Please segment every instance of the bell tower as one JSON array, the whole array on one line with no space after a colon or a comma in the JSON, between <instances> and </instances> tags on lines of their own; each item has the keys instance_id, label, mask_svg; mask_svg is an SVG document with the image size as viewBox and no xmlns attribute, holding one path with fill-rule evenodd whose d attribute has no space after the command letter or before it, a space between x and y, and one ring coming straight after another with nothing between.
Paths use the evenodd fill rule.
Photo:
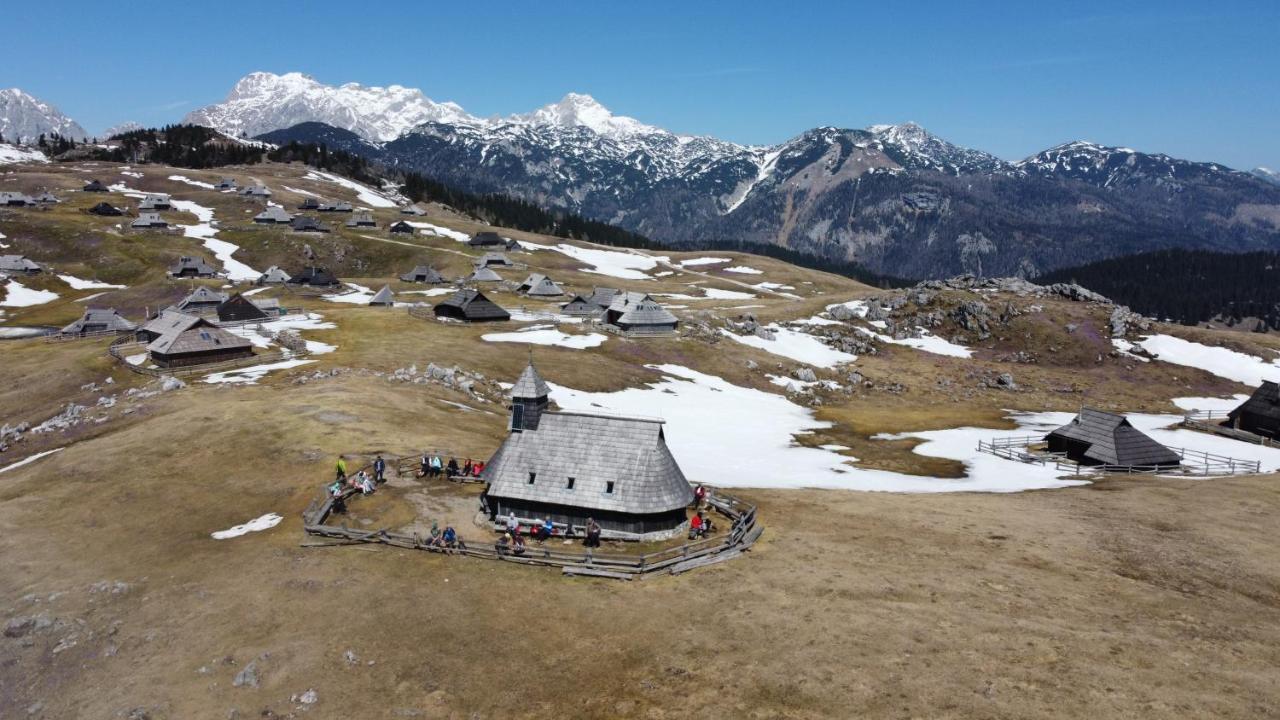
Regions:
<instances>
[{"instance_id":1,"label":"bell tower","mask_svg":"<svg viewBox=\"0 0 1280 720\"><path fill-rule=\"evenodd\" d=\"M511 390L511 415L509 428L513 433L525 430L537 430L541 415L548 406L548 387L535 368L531 360Z\"/></svg>"}]
</instances>

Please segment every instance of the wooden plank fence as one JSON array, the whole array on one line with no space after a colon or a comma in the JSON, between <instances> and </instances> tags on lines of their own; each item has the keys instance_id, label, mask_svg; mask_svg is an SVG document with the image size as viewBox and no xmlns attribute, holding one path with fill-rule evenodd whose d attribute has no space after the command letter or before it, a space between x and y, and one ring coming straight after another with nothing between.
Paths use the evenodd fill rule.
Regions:
<instances>
[{"instance_id":1,"label":"wooden plank fence","mask_svg":"<svg viewBox=\"0 0 1280 720\"><path fill-rule=\"evenodd\" d=\"M423 551L529 565L560 567L565 575L631 579L654 574L677 574L739 557L762 536L764 528L757 520L756 507L734 496L713 489L707 496L708 506L732 522L726 535L687 542L681 545L641 555L596 552L590 547L575 551L557 550L547 546L538 547L526 546L523 553L517 556L512 548L502 548L495 542L461 544L454 549L432 544L415 533L404 533L385 530L365 530L349 528L344 524L330 524L333 498L327 493L311 502L303 513L304 531L309 535L335 539L343 542L382 544ZM351 490L343 498L359 495Z\"/></svg>"},{"instance_id":2,"label":"wooden plank fence","mask_svg":"<svg viewBox=\"0 0 1280 720\"><path fill-rule=\"evenodd\" d=\"M1204 413L1190 413L1185 415L1181 425L1190 429L1214 434L1250 443L1271 447L1277 447L1277 439L1259 435L1243 430L1220 424L1227 419L1227 413L1202 412Z\"/></svg>"},{"instance_id":3,"label":"wooden plank fence","mask_svg":"<svg viewBox=\"0 0 1280 720\"><path fill-rule=\"evenodd\" d=\"M1182 464L1177 467L1156 466L1152 465L1142 466L1083 465L1068 459L1064 453L1053 453L1043 450L1030 450L1031 446L1044 443L1043 436L1028 436L995 437L989 441L979 440L978 451L1010 460L1032 464L1047 465L1052 463L1057 470L1079 475L1086 471L1121 474L1174 474L1196 476L1214 476L1256 474L1260 472L1260 461L1244 460L1196 450L1174 447L1167 448L1179 455Z\"/></svg>"}]
</instances>

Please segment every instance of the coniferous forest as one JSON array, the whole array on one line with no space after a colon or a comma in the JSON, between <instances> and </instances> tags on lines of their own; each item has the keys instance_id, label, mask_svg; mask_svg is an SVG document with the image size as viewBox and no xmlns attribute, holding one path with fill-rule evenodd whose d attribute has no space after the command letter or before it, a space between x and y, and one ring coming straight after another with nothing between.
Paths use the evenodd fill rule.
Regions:
<instances>
[{"instance_id":1,"label":"coniferous forest","mask_svg":"<svg viewBox=\"0 0 1280 720\"><path fill-rule=\"evenodd\" d=\"M1280 252L1225 253L1199 250L1173 249L1114 258L1045 274L1034 279L1036 283L1076 282L1146 315L1188 325L1212 321L1234 326L1251 318L1261 321L1249 324L1249 329L1280 329Z\"/></svg>"}]
</instances>

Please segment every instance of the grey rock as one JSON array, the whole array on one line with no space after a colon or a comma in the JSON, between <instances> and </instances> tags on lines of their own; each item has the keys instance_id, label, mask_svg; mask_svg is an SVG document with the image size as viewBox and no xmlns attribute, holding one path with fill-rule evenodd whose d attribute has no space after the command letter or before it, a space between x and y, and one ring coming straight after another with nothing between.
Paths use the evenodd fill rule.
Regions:
<instances>
[{"instance_id":1,"label":"grey rock","mask_svg":"<svg viewBox=\"0 0 1280 720\"><path fill-rule=\"evenodd\" d=\"M255 688L259 687L259 676L257 670L255 661L251 661L239 672L234 676L233 683L233 687L246 687Z\"/></svg>"},{"instance_id":2,"label":"grey rock","mask_svg":"<svg viewBox=\"0 0 1280 720\"><path fill-rule=\"evenodd\" d=\"M816 382L817 378L816 375L812 369L805 367L797 368L793 373L794 377L802 382Z\"/></svg>"}]
</instances>

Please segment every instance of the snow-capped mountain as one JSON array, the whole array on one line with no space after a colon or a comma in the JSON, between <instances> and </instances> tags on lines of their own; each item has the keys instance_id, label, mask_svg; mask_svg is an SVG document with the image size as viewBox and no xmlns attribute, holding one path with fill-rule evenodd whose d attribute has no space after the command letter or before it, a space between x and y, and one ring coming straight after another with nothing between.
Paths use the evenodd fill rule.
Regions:
<instances>
[{"instance_id":1,"label":"snow-capped mountain","mask_svg":"<svg viewBox=\"0 0 1280 720\"><path fill-rule=\"evenodd\" d=\"M1257 167L1252 170L1251 174L1268 182L1275 184L1280 185L1280 172L1264 167Z\"/></svg>"},{"instance_id":2,"label":"snow-capped mountain","mask_svg":"<svg viewBox=\"0 0 1280 720\"><path fill-rule=\"evenodd\" d=\"M1162 187L1175 192L1180 191L1186 183L1215 179L1245 178L1249 175L1218 164L1187 161L1160 154L1149 154L1122 147L1109 147L1086 141L1075 141L1053 147L1017 163L1019 170L1040 175L1071 178L1102 187L1133 187L1143 185Z\"/></svg>"},{"instance_id":3,"label":"snow-capped mountain","mask_svg":"<svg viewBox=\"0 0 1280 720\"><path fill-rule=\"evenodd\" d=\"M49 135L54 134L79 141L86 138L86 133L80 125L53 106L38 99L17 88L0 90L0 133L7 141L23 143L36 141L41 134Z\"/></svg>"},{"instance_id":4,"label":"snow-capped mountain","mask_svg":"<svg viewBox=\"0 0 1280 720\"><path fill-rule=\"evenodd\" d=\"M385 141L394 139L412 127L428 122L470 122L475 120L454 103L438 103L424 96L420 90L394 85L386 87L367 87L352 82L338 87L325 85L302 73L292 72L281 75L265 72L254 72L239 80L223 102L193 111L184 118L184 122L212 127L229 135L251 137L304 122L320 122L352 131L371 140Z\"/></svg>"},{"instance_id":5,"label":"snow-capped mountain","mask_svg":"<svg viewBox=\"0 0 1280 720\"><path fill-rule=\"evenodd\" d=\"M144 126L139 123L132 121L126 121L105 130L97 137L101 140L104 140L126 133L144 129Z\"/></svg>"},{"instance_id":6,"label":"snow-capped mountain","mask_svg":"<svg viewBox=\"0 0 1280 720\"><path fill-rule=\"evenodd\" d=\"M407 117L378 115L372 102L361 116L346 108L327 124L321 112L344 88L327 88L301 76L252 75L237 84L236 100L216 107L221 128L282 125L260 139L277 144L294 140L324 143L470 191L501 193L619 225L666 243L694 247L717 241L776 245L834 260L855 261L880 272L915 278L960 272L1027 275L1114 255L1171 246L1249 249L1280 247L1280 230L1267 219L1280 211L1280 190L1256 177L1221 166L1081 142L1064 144L1015 163L949 142L912 123L855 129L819 127L773 146L747 146L714 138L680 135L612 112L588 95L574 94L532 112L481 119L449 103L447 117L433 117L395 135ZM428 108L446 107L404 88ZM288 128L288 121L301 118L310 122Z\"/></svg>"}]
</instances>

